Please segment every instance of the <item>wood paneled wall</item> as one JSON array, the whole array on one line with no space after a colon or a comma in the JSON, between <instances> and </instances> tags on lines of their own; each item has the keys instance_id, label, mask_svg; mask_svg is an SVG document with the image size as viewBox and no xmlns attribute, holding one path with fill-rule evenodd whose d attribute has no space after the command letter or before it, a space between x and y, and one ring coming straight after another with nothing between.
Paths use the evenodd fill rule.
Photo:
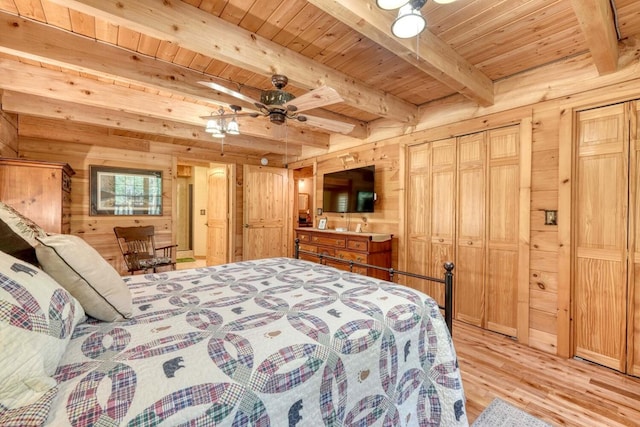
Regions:
<instances>
[{"instance_id":1,"label":"wood paneled wall","mask_svg":"<svg viewBox=\"0 0 640 427\"><path fill-rule=\"evenodd\" d=\"M126 269L113 232L113 226L155 225L158 245L175 243L175 221L176 209L173 202L175 190L178 161L207 167L209 162L226 163L234 160L249 164L259 164L259 158L235 158L223 157L217 152L207 152L200 150L194 153L186 147L176 146L168 143L130 138L112 137L102 129L89 126L85 128L86 136L79 142L73 142L56 130L41 125L45 123L30 118L23 122L18 120L20 130L16 145L19 146L18 155L23 158L67 162L76 172L72 180L72 189L71 196L72 204L71 233L82 237L122 274L126 274ZM99 165L160 170L163 174L163 216L130 216L122 217L89 215L89 165ZM242 256L242 225L237 223L235 259L240 260ZM236 216L242 219L242 181L237 182L237 198ZM49 132L50 138L42 137ZM238 169L241 176L241 165Z\"/></svg>"},{"instance_id":2,"label":"wood paneled wall","mask_svg":"<svg viewBox=\"0 0 640 427\"><path fill-rule=\"evenodd\" d=\"M569 329L570 267L565 260L570 247L570 230L565 231L562 238L558 225L544 225L544 210L558 210L559 225L564 219L559 187L570 185L571 167L560 163L560 146L572 151L571 109L614 103L640 97L640 78L629 78L629 67L620 71L619 82L611 75L588 84L571 86L573 95L566 85L557 94L557 98L482 115L475 110L460 115L456 123L451 123L452 112L447 108L443 109L441 122L445 124L359 146L344 144L348 148L326 155L320 155L289 165L294 168L317 164L316 185L317 201L322 197L322 174L346 167L376 164L376 190L380 197L374 214L367 214L367 231L393 233L394 237L393 266L402 268L404 240L403 230L404 168L403 151L405 145L438 140L524 121L530 122L532 130L530 234L530 267L528 281L529 297L528 345L553 354L569 355ZM325 214L331 227L347 225L345 219L339 214ZM355 161L343 166L339 157L346 154L357 155ZM433 108L430 120L437 123L439 119L437 110ZM351 229L360 218L352 214Z\"/></svg>"},{"instance_id":3,"label":"wood paneled wall","mask_svg":"<svg viewBox=\"0 0 640 427\"><path fill-rule=\"evenodd\" d=\"M17 119L16 115L3 112L0 107L0 157L11 157L9 158L17 157L18 149L18 142Z\"/></svg>"}]
</instances>

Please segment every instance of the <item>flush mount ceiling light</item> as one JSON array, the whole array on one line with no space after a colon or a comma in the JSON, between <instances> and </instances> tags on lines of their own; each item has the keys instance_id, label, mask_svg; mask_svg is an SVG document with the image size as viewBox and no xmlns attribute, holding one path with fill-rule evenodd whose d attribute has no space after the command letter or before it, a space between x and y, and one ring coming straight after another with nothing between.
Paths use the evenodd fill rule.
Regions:
<instances>
[{"instance_id":1,"label":"flush mount ceiling light","mask_svg":"<svg viewBox=\"0 0 640 427\"><path fill-rule=\"evenodd\" d=\"M393 10L399 8L399 12L391 27L392 34L399 38L411 38L416 36L422 32L426 26L426 21L419 10L425 5L427 0L376 0L376 4L380 9L387 10ZM434 0L436 3L445 4L451 3L457 0Z\"/></svg>"},{"instance_id":2,"label":"flush mount ceiling light","mask_svg":"<svg viewBox=\"0 0 640 427\"><path fill-rule=\"evenodd\" d=\"M420 12L419 7L414 6L415 3L420 3L424 4L427 0L416 0L410 2L399 9L398 17L396 18L391 27L392 34L399 38L411 38L416 36L422 32L426 26L426 21Z\"/></svg>"}]
</instances>

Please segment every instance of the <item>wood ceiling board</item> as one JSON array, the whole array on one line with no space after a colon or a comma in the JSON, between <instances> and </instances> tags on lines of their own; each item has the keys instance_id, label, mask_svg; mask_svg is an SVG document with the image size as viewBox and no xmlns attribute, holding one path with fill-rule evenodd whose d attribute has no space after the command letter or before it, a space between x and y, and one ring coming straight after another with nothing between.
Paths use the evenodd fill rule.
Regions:
<instances>
[{"instance_id":1,"label":"wood ceiling board","mask_svg":"<svg viewBox=\"0 0 640 427\"><path fill-rule=\"evenodd\" d=\"M69 13L68 8L62 7L58 5L46 1L42 3L42 5L47 23L66 30L71 30L71 19Z\"/></svg>"},{"instance_id":2,"label":"wood ceiling board","mask_svg":"<svg viewBox=\"0 0 640 427\"><path fill-rule=\"evenodd\" d=\"M488 59L487 61L477 64L478 68L482 69L486 74L491 76L495 80L504 78L529 68L531 64L530 56L535 55L544 58L560 54L564 57L569 57L579 53L587 51L582 33L579 28L570 28L561 33L564 37L560 38L555 36L539 40L534 43ZM571 44L566 42L571 40Z\"/></svg>"},{"instance_id":3,"label":"wood ceiling board","mask_svg":"<svg viewBox=\"0 0 640 427\"><path fill-rule=\"evenodd\" d=\"M336 2L332 0L309 0L309 1L364 35L368 38L392 52L418 69L481 105L486 106L493 104L493 83L462 56L428 30L423 31L419 36L420 42L416 48L411 40L403 40L389 35L389 16L370 4L357 2Z\"/></svg>"},{"instance_id":4,"label":"wood ceiling board","mask_svg":"<svg viewBox=\"0 0 640 427\"><path fill-rule=\"evenodd\" d=\"M278 6L278 2L271 0L256 0L249 9L248 12L239 24L239 26L251 32L257 32L264 24L267 19L274 13Z\"/></svg>"},{"instance_id":5,"label":"wood ceiling board","mask_svg":"<svg viewBox=\"0 0 640 427\"><path fill-rule=\"evenodd\" d=\"M0 8L4 10L8 11L12 13L17 14L19 13L18 9L14 1L12 0L0 0Z\"/></svg>"},{"instance_id":6,"label":"wood ceiling board","mask_svg":"<svg viewBox=\"0 0 640 427\"><path fill-rule=\"evenodd\" d=\"M619 27L622 38L628 38L640 34L640 2L633 0L632 1L618 8L618 17Z\"/></svg>"},{"instance_id":7,"label":"wood ceiling board","mask_svg":"<svg viewBox=\"0 0 640 427\"><path fill-rule=\"evenodd\" d=\"M255 33L267 39L271 40L306 6L306 1L302 0L284 0L280 4L259 29Z\"/></svg>"},{"instance_id":8,"label":"wood ceiling board","mask_svg":"<svg viewBox=\"0 0 640 427\"><path fill-rule=\"evenodd\" d=\"M544 21L539 16L531 17L530 21L518 20L505 27L499 32L480 37L473 42L456 48L461 54L468 58L471 63L478 64L494 56L504 55L511 51L527 46L534 46L535 42L545 37L555 37L558 32L578 28L576 19L571 8L554 4L555 8L546 6ZM550 55L545 57L537 56L532 50L529 64L522 71L561 59L559 55Z\"/></svg>"},{"instance_id":9,"label":"wood ceiling board","mask_svg":"<svg viewBox=\"0 0 640 427\"><path fill-rule=\"evenodd\" d=\"M133 51L138 51L141 34L138 32L130 30L124 27L120 27L118 30L118 35L116 43L118 47L124 48Z\"/></svg>"},{"instance_id":10,"label":"wood ceiling board","mask_svg":"<svg viewBox=\"0 0 640 427\"><path fill-rule=\"evenodd\" d=\"M176 41L185 48L218 58L258 73L273 73L278 72L286 74L291 81L306 86L330 85L340 92L346 103L373 113L403 121L415 121L417 113L417 107L389 94L368 86L364 83L320 65L275 43L262 39L216 17L207 18L204 12L183 3L158 3L151 0L141 0L124 2L120 0L54 0L55 3L93 14L136 30ZM210 38L225 39L225 44L211 44Z\"/></svg>"},{"instance_id":11,"label":"wood ceiling board","mask_svg":"<svg viewBox=\"0 0 640 427\"><path fill-rule=\"evenodd\" d=\"M247 14L247 10L254 4L254 0L229 0L219 16L226 21L231 23L237 25L244 19Z\"/></svg>"}]
</instances>

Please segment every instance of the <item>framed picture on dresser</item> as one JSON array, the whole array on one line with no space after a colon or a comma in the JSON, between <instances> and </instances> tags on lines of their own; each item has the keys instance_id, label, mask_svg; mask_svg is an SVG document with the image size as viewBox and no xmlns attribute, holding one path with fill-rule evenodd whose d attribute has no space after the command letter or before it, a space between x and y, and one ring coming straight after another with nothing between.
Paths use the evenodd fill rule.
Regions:
<instances>
[{"instance_id":1,"label":"framed picture on dresser","mask_svg":"<svg viewBox=\"0 0 640 427\"><path fill-rule=\"evenodd\" d=\"M327 226L327 218L321 218L318 223L318 229L323 230L325 230Z\"/></svg>"}]
</instances>

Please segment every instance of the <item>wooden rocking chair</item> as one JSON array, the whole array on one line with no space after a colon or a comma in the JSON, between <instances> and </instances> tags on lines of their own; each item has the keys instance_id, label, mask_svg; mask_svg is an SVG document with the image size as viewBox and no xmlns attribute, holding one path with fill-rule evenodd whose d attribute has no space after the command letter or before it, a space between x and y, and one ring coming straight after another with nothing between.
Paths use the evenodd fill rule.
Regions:
<instances>
[{"instance_id":1,"label":"wooden rocking chair","mask_svg":"<svg viewBox=\"0 0 640 427\"><path fill-rule=\"evenodd\" d=\"M163 267L170 267L171 270L175 270L176 264L174 253L174 249L178 245L171 245L160 247L156 247L154 226L139 226L137 227L114 227L114 231L128 270L132 275L138 271L143 271L146 273L149 269L156 273L158 268Z\"/></svg>"}]
</instances>

